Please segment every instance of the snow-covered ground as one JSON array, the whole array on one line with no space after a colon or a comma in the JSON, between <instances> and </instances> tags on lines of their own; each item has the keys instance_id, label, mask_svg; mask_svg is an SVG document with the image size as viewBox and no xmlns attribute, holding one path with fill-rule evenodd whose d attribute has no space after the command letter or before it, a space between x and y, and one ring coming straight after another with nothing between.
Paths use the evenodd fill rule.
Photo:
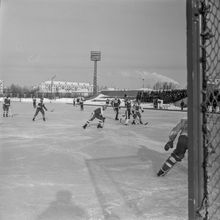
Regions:
<instances>
[{"instance_id":1,"label":"snow-covered ground","mask_svg":"<svg viewBox=\"0 0 220 220\"><path fill-rule=\"evenodd\" d=\"M176 165L167 176L160 178L156 176L157 171L170 154L172 152L165 152L163 148L170 130L181 118L186 116L186 112L176 111L163 111L145 110L143 114L143 122L149 121L148 126L139 125L131 125L125 126L114 120L114 111L110 107L105 111L106 121L103 129L96 129L97 121L91 124L85 131L81 126L86 122L95 106L85 106L85 111L80 111L79 106L60 104L47 102L46 123L39 114L34 123L32 119L34 111L31 102L12 102L12 109L13 117L1 118L0 149L0 220L71 220L75 219L96 220L183 220L187 220L187 193L188 189L187 182L187 155L181 163ZM119 112L123 113L124 109Z\"/></svg>"}]
</instances>

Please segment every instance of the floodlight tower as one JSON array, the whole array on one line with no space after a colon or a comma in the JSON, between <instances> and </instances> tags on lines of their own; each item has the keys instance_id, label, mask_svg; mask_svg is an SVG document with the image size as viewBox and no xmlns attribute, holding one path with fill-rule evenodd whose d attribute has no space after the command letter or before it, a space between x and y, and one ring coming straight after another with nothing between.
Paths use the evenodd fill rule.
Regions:
<instances>
[{"instance_id":1,"label":"floodlight tower","mask_svg":"<svg viewBox=\"0 0 220 220\"><path fill-rule=\"evenodd\" d=\"M97 91L98 93L97 88L97 61L100 61L101 59L101 52L99 51L91 51L91 61L94 61L94 69L93 84L93 95L97 95Z\"/></svg>"},{"instance_id":2,"label":"floodlight tower","mask_svg":"<svg viewBox=\"0 0 220 220\"><path fill-rule=\"evenodd\" d=\"M51 100L53 97L53 80L55 79L56 75L54 75L51 79Z\"/></svg>"}]
</instances>

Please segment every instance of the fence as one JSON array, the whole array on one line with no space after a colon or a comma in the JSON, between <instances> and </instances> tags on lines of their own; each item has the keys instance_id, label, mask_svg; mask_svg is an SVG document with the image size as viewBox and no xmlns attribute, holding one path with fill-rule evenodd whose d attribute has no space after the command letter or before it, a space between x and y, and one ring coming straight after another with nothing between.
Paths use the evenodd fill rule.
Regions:
<instances>
[{"instance_id":1,"label":"fence","mask_svg":"<svg viewBox=\"0 0 220 220\"><path fill-rule=\"evenodd\" d=\"M189 137L190 141L189 156L189 219L220 220L220 116L219 112L220 102L220 0L187 0L187 61L188 75L189 105L188 117L189 123Z\"/></svg>"}]
</instances>

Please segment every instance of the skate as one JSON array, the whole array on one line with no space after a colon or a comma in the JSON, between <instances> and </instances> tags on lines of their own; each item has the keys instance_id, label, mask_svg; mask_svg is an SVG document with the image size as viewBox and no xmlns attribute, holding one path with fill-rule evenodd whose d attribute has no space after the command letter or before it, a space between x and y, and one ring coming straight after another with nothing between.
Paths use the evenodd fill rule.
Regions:
<instances>
[{"instance_id":1,"label":"skate","mask_svg":"<svg viewBox=\"0 0 220 220\"><path fill-rule=\"evenodd\" d=\"M82 126L84 130L85 128L86 130L87 125L88 124L86 124Z\"/></svg>"},{"instance_id":2,"label":"skate","mask_svg":"<svg viewBox=\"0 0 220 220\"><path fill-rule=\"evenodd\" d=\"M166 172L161 169L160 169L157 174L158 177L165 176L168 171Z\"/></svg>"},{"instance_id":3,"label":"skate","mask_svg":"<svg viewBox=\"0 0 220 220\"><path fill-rule=\"evenodd\" d=\"M35 118L33 118L32 121L35 121Z\"/></svg>"},{"instance_id":4,"label":"skate","mask_svg":"<svg viewBox=\"0 0 220 220\"><path fill-rule=\"evenodd\" d=\"M103 128L103 127L100 123L99 125L98 123L97 128Z\"/></svg>"},{"instance_id":5,"label":"skate","mask_svg":"<svg viewBox=\"0 0 220 220\"><path fill-rule=\"evenodd\" d=\"M125 122L126 127L129 123L129 119L126 119Z\"/></svg>"}]
</instances>

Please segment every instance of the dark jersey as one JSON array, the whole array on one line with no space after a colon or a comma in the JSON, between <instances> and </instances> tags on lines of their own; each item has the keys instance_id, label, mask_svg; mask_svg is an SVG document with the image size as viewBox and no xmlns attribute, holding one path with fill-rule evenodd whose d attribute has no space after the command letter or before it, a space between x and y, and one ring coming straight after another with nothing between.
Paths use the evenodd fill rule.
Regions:
<instances>
[{"instance_id":1,"label":"dark jersey","mask_svg":"<svg viewBox=\"0 0 220 220\"><path fill-rule=\"evenodd\" d=\"M120 106L120 99L116 99L113 101L113 105L116 109L117 108Z\"/></svg>"},{"instance_id":2,"label":"dark jersey","mask_svg":"<svg viewBox=\"0 0 220 220\"><path fill-rule=\"evenodd\" d=\"M142 107L139 105L135 104L133 107L134 112L138 112L143 111Z\"/></svg>"},{"instance_id":3,"label":"dark jersey","mask_svg":"<svg viewBox=\"0 0 220 220\"><path fill-rule=\"evenodd\" d=\"M6 106L10 106L10 99L9 98L5 98L4 101L4 105Z\"/></svg>"},{"instance_id":4,"label":"dark jersey","mask_svg":"<svg viewBox=\"0 0 220 220\"><path fill-rule=\"evenodd\" d=\"M125 107L128 109L131 109L131 101L129 100L128 99L125 103Z\"/></svg>"},{"instance_id":5,"label":"dark jersey","mask_svg":"<svg viewBox=\"0 0 220 220\"><path fill-rule=\"evenodd\" d=\"M103 113L102 108L98 108L94 110L94 113L97 115L102 115Z\"/></svg>"},{"instance_id":6,"label":"dark jersey","mask_svg":"<svg viewBox=\"0 0 220 220\"><path fill-rule=\"evenodd\" d=\"M47 109L44 104L45 103L40 103L42 102L38 103L37 108L39 109L43 109L47 110Z\"/></svg>"}]
</instances>

